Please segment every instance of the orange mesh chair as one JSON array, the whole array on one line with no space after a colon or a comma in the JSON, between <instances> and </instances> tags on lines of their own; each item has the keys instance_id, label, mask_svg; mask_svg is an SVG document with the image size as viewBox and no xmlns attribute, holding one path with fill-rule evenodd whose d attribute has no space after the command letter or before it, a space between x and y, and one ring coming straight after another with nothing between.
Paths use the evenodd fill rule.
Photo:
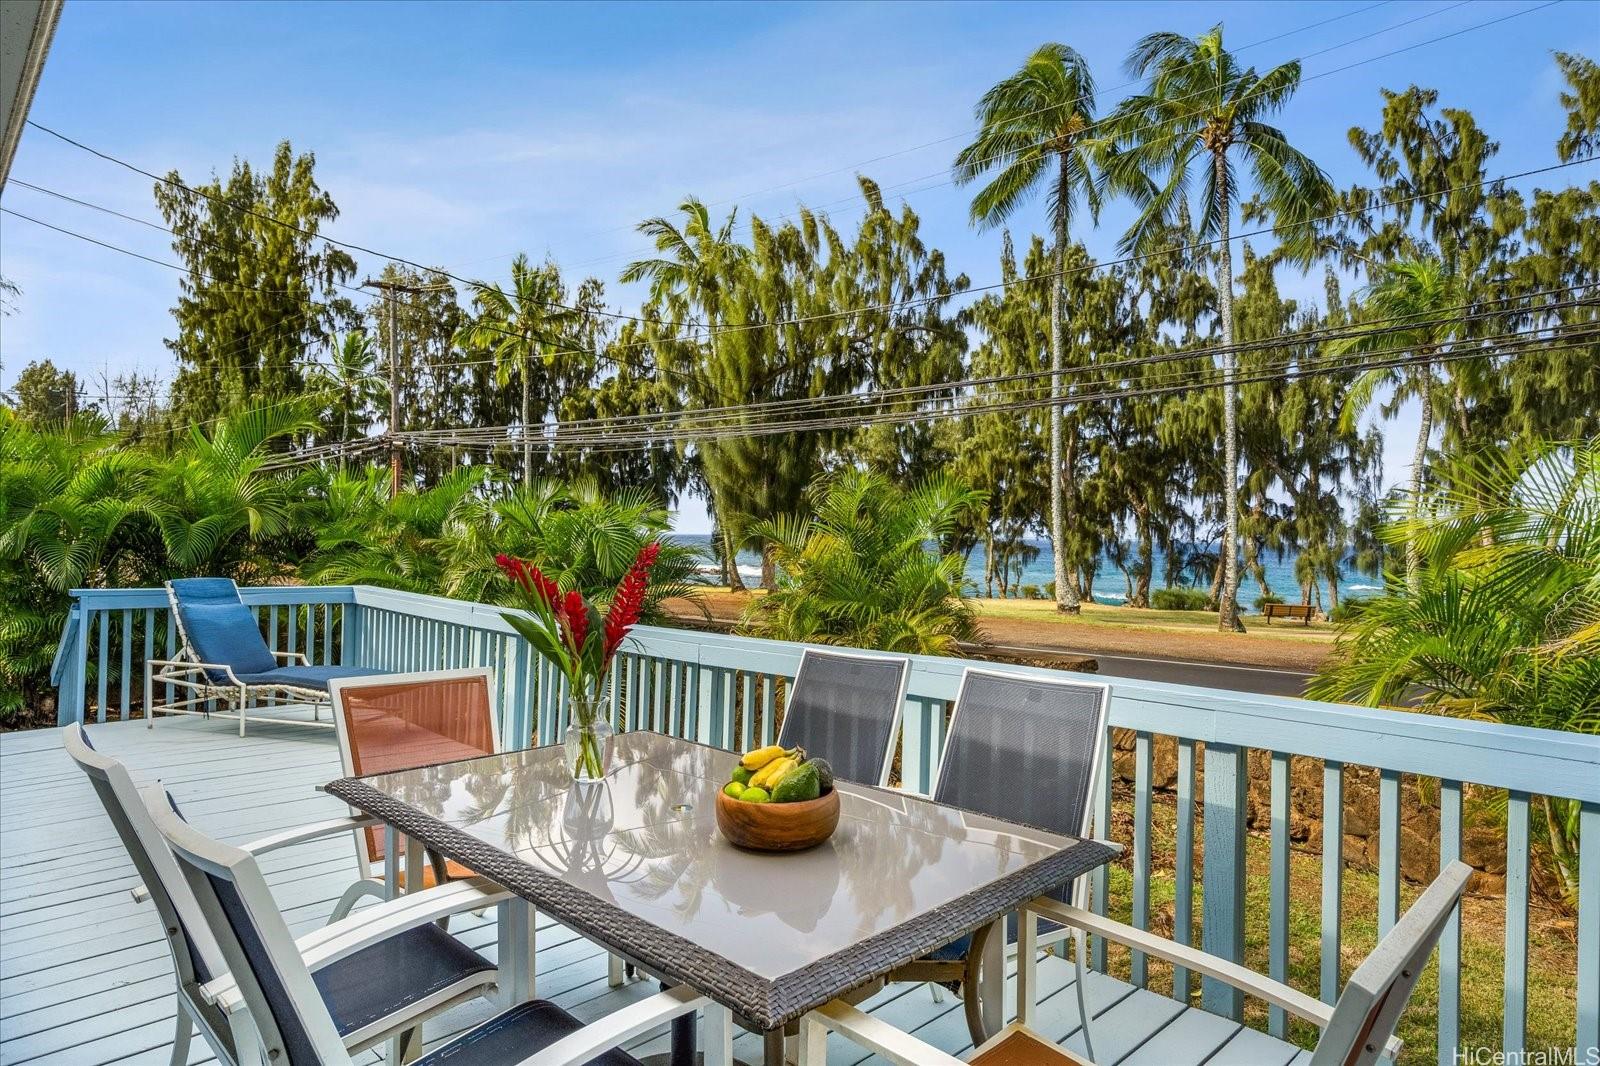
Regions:
<instances>
[{"instance_id":1,"label":"orange mesh chair","mask_svg":"<svg viewBox=\"0 0 1600 1066\"><path fill-rule=\"evenodd\" d=\"M492 678L486 668L340 679L331 683L330 692L344 773L350 777L411 769L494 754L499 750ZM354 832L360 879L346 891L333 912L333 921L344 917L363 895L384 896L382 866L385 859L385 837L381 827L368 827ZM424 867L424 887L432 887L442 873L447 881L476 876L472 870L452 861ZM404 890L404 868L398 872Z\"/></svg>"}]
</instances>

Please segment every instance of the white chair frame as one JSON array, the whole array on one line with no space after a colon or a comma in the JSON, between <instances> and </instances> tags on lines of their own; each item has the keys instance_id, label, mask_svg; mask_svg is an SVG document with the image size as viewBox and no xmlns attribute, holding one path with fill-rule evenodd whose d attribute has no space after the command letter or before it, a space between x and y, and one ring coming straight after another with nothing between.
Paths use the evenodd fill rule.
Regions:
<instances>
[{"instance_id":1,"label":"white chair frame","mask_svg":"<svg viewBox=\"0 0 1600 1066\"><path fill-rule=\"evenodd\" d=\"M966 702L962 698L971 679L982 677L1079 692L1086 690L1098 691L1096 740L1083 815L1074 835L1081 839L1091 839L1094 827L1094 809L1109 743L1108 722L1111 688L1106 682L1036 677L1000 670L969 667L963 671L947 735L953 735ZM1009 948L994 923L975 932L964 963L913 962L891 976L891 980L910 979L938 980L948 972L960 967L964 985L976 989L986 953L992 962L999 948L1022 955L1021 927L1017 948ZM1035 922L1034 950L1072 937L1074 943L1075 987L1087 1045L1092 1049L1084 987L1086 939L1082 931L1066 927L1038 936ZM969 1030L988 1033L995 1010L993 1003L989 1005L990 1020L983 1019L976 996L969 994L964 998ZM948 743L942 753L933 778L932 795L938 795L950 749ZM1082 901L1088 899L1089 879L1088 873L1075 880L1073 898ZM996 935L1001 935L999 944L990 944ZM989 982L992 999L995 982Z\"/></svg>"},{"instance_id":2,"label":"white chair frame","mask_svg":"<svg viewBox=\"0 0 1600 1066\"><path fill-rule=\"evenodd\" d=\"M1044 1043L1031 1029L1036 1014L1037 964L1037 921L1042 917L1110 939L1238 989L1317 1026L1321 1031L1310 1066L1373 1066L1382 1059L1395 1060L1403 1045L1392 1033L1436 944L1445 919L1458 904L1473 870L1459 860L1447 866L1351 976L1333 1007L1238 964L1046 897L1036 898L1023 908L1018 971L1018 1018L974 1052L974 1058L1019 1033ZM823 1066L827 1033L837 1032L899 1066L953 1066L963 1061L838 1000L807 1015L801 1025L798 1066ZM1064 1049L1050 1046L1061 1062L1093 1064Z\"/></svg>"},{"instance_id":3,"label":"white chair frame","mask_svg":"<svg viewBox=\"0 0 1600 1066\"><path fill-rule=\"evenodd\" d=\"M178 1066L187 1061L193 1032L196 1027L221 1062L235 1064L238 1047L251 1047L257 1039L250 1021L225 994L205 994L205 988L227 987L229 967L192 892L177 866L151 813L152 806L176 820L166 790L156 785L136 786L127 768L117 759L88 746L80 735L81 724L65 726L62 740L69 756L99 786L109 789L122 821L112 814L114 825L137 866L153 870L199 957L215 978L205 987L184 981L190 961L179 958L174 929L166 932L176 978L176 1019L171 1064ZM385 936L461 911L480 910L506 899L508 895L485 881L455 882L448 889L410 895L392 905L368 908L356 917L311 933L294 942L313 971ZM369 1047L414 1027L423 1018L461 1000L488 993L498 979L497 971L487 971L346 1038L351 1051ZM252 858L288 847L377 824L374 819L360 816L326 820L272 834L232 849ZM141 883L130 892L137 902L151 902L151 891Z\"/></svg>"},{"instance_id":4,"label":"white chair frame","mask_svg":"<svg viewBox=\"0 0 1600 1066\"><path fill-rule=\"evenodd\" d=\"M496 754L502 750L497 716L494 712L496 692L492 671L487 668L463 669L376 675L368 677L344 678L331 680L329 695L343 773L346 777L355 775L352 749L343 707L344 692L364 687L454 680L481 677L485 682L490 710L491 743ZM391 829L386 831L385 858L382 871L375 873L367 854L363 830L357 827L351 834L355 849L358 878L345 892L334 908L331 920L336 921L346 916L363 897L392 898L399 892L399 862L402 858L397 836ZM417 871L407 870L407 886L416 886ZM383 824L370 821L366 824Z\"/></svg>"},{"instance_id":5,"label":"white chair frame","mask_svg":"<svg viewBox=\"0 0 1600 1066\"><path fill-rule=\"evenodd\" d=\"M877 664L894 664L900 669L901 679L889 731L889 739L882 757L879 778L876 782L862 782L887 786L892 768L895 747L899 743L905 703L909 686L910 662L906 657L888 654L813 648L808 647L802 652L786 705L783 727L779 731L776 743L783 743L783 734L790 721L788 706L792 705L793 696L801 689L808 662L814 657L848 659Z\"/></svg>"},{"instance_id":6,"label":"white chair frame","mask_svg":"<svg viewBox=\"0 0 1600 1066\"><path fill-rule=\"evenodd\" d=\"M292 939L251 855L209 839L166 809L160 790L150 789L146 795L152 818L169 845L197 869L182 870L184 878L195 884L209 875L231 881L261 936L263 946L307 1030L320 1061L331 1064L350 1063L351 1046L338 1034L311 976L314 969L401 930L440 918L438 909L420 905L420 899L433 891L410 895L380 909L385 912L381 921L368 923L368 912L314 934L318 949L306 952ZM731 1062L731 1016L688 987L681 985L633 1003L523 1059L523 1066L576 1066L684 1015L706 1010L721 1035L708 1049L708 1062ZM233 1014L246 1014L255 1020L259 1063L280 1061L284 1055L271 1012L254 979L240 985L228 977L202 987L205 998ZM195 899L211 928L227 928L227 920L213 895L196 891ZM237 972L250 972L249 960L230 938L222 948ZM460 894L469 883L457 882L447 888ZM479 888L487 900L499 890Z\"/></svg>"},{"instance_id":7,"label":"white chair frame","mask_svg":"<svg viewBox=\"0 0 1600 1066\"><path fill-rule=\"evenodd\" d=\"M308 704L312 711L312 721L278 718L254 719L314 728L332 728L334 723L321 721L319 710L330 702L330 694L320 690L281 683L247 684L239 680L230 665L203 662L193 648L183 622L176 595L169 581L164 583L172 617L181 645L176 658L145 660L144 699L147 727L153 729L157 713L194 715L227 719L237 718L239 736L245 736L247 719L246 709L255 699L280 695L295 702ZM168 703L156 704L154 697L157 684L183 689L187 695ZM305 655L299 652L270 651L281 664L310 665ZM219 699L234 707L234 711L213 712L202 705ZM210 672L222 673L224 682L213 681Z\"/></svg>"}]
</instances>

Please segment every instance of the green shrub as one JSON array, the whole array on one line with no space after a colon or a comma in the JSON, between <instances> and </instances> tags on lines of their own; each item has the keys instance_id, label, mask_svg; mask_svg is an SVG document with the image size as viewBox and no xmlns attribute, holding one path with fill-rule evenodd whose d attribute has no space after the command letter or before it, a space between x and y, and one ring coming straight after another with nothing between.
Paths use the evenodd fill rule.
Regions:
<instances>
[{"instance_id":1,"label":"green shrub","mask_svg":"<svg viewBox=\"0 0 1600 1066\"><path fill-rule=\"evenodd\" d=\"M1335 623L1342 623L1358 617L1369 605L1370 599L1357 598L1359 599L1348 599L1335 606L1330 615L1330 620Z\"/></svg>"},{"instance_id":2,"label":"green shrub","mask_svg":"<svg viewBox=\"0 0 1600 1066\"><path fill-rule=\"evenodd\" d=\"M1285 602L1281 596L1271 593L1266 593L1256 598L1253 604L1254 608L1258 611L1262 610L1267 604L1281 604Z\"/></svg>"},{"instance_id":3,"label":"green shrub","mask_svg":"<svg viewBox=\"0 0 1600 1066\"><path fill-rule=\"evenodd\" d=\"M1172 587L1155 590L1151 595L1152 606L1157 610L1202 611L1207 609L1209 597L1204 590L1185 587Z\"/></svg>"},{"instance_id":4,"label":"green shrub","mask_svg":"<svg viewBox=\"0 0 1600 1066\"><path fill-rule=\"evenodd\" d=\"M1022 598L1031 600L1043 599L1039 585L1026 584L1021 586L1021 594Z\"/></svg>"}]
</instances>

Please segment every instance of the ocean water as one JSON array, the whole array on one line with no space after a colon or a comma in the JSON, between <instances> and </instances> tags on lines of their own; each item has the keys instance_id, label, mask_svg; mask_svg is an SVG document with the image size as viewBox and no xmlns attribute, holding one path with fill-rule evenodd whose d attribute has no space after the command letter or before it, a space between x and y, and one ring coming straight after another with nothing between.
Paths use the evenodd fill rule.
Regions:
<instances>
[{"instance_id":1,"label":"ocean water","mask_svg":"<svg viewBox=\"0 0 1600 1066\"><path fill-rule=\"evenodd\" d=\"M1299 602L1299 585L1293 574L1297 555L1286 552L1282 559L1270 554L1264 564L1265 575L1272 592L1289 602ZM1102 557L1096 572L1093 590L1095 602L1107 605L1119 605L1127 599L1127 582L1122 572L1108 559ZM1037 558L1023 568L1021 579L1012 588L1012 596L1020 595L1016 585L1037 585L1042 590L1053 578L1053 558L1049 544L1042 541L1029 541L1039 552ZM1346 569L1340 574L1340 600L1370 597L1381 591L1382 585L1378 577ZM707 555L701 571L714 581L719 571L710 552L710 535L673 533L672 540L701 549ZM756 551L741 551L737 558L739 572L747 583L758 584L761 574L760 556ZM1240 603L1248 609L1262 593L1261 587L1248 572L1241 575ZM967 577L982 593L984 562L981 546L968 560ZM1162 587L1165 561L1160 551L1155 554L1151 589ZM1328 603L1326 586L1322 585L1324 607ZM1203 587L1209 589L1209 579Z\"/></svg>"}]
</instances>

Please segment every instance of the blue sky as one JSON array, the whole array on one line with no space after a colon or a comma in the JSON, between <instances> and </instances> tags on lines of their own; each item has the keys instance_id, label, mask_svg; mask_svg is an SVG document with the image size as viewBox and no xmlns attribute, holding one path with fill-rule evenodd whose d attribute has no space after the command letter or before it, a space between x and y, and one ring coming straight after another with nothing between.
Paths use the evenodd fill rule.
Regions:
<instances>
[{"instance_id":1,"label":"blue sky","mask_svg":"<svg viewBox=\"0 0 1600 1066\"><path fill-rule=\"evenodd\" d=\"M470 277L500 278L515 252L554 256L568 275L595 273L624 308L639 296L614 282L622 264L647 249L632 225L673 209L685 194L775 217L805 201L847 227L858 208L853 174L863 171L921 214L925 238L979 285L997 280L999 233L977 233L967 224L967 192L948 184L948 162L970 132L972 102L1044 40L1069 42L1092 62L1108 107L1124 92L1121 61L1135 38L1157 28L1195 34L1222 20L1229 45L1260 67L1303 56L1305 83L1279 123L1341 183L1367 178L1346 142L1350 126L1377 124L1380 87L1434 86L1446 105L1468 107L1501 145L1498 173L1549 165L1562 123L1552 49L1600 52L1600 6L1590 0L1446 2L945 4L645 4L641 5L116 3L73 0L66 6L31 117L147 169L202 179L237 156L264 161L280 138L317 153L319 179L343 212L327 233ZM19 311L0 322L1 388L30 360L47 358L87 376L131 367L170 376L165 347L178 274L0 215L0 272L23 288ZM147 180L28 129L11 176L158 222ZM164 234L12 185L3 206L160 259L172 260ZM1416 416L1408 411L1389 426L1388 479L1403 478ZM1109 257L1128 214L1115 205L1082 240ZM704 529L703 508L685 500L681 528ZM1314 296L1321 281L1284 277L1284 290ZM1017 219L1017 230L1040 226L1042 207L1034 203ZM1561 184L1593 176L1576 169L1544 178Z\"/></svg>"}]
</instances>

